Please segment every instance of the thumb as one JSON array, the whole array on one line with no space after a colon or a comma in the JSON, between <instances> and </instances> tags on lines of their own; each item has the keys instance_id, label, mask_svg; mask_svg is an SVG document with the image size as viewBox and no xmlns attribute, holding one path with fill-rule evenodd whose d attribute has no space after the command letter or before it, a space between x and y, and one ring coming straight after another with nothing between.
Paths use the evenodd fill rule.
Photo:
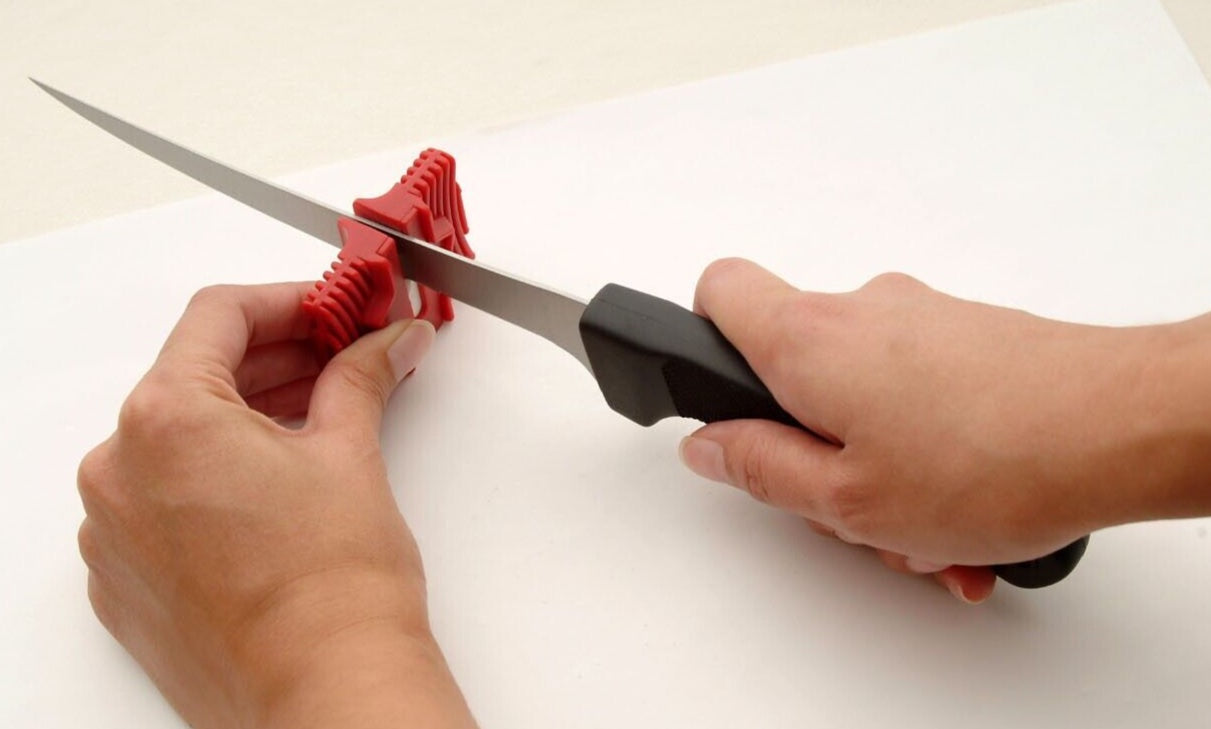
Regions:
<instances>
[{"instance_id":1,"label":"thumb","mask_svg":"<svg viewBox=\"0 0 1211 729\"><path fill-rule=\"evenodd\" d=\"M385 404L398 383L412 371L428 351L435 337L434 327L426 320L397 321L378 331L363 336L331 360L317 379L309 408L309 419L321 429L355 429L377 436Z\"/></svg>"},{"instance_id":2,"label":"thumb","mask_svg":"<svg viewBox=\"0 0 1211 729\"><path fill-rule=\"evenodd\" d=\"M829 495L835 493L840 482L839 447L819 439L804 430L764 420L732 420L707 425L682 441L680 448L681 459L690 470L705 478L731 485L746 491L758 500L831 526L837 524L836 511Z\"/></svg>"}]
</instances>

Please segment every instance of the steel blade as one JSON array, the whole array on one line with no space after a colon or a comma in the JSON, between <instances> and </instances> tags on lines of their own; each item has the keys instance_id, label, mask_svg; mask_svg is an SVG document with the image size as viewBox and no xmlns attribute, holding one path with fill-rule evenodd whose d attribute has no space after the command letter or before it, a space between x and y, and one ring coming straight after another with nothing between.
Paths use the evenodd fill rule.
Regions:
<instances>
[{"instance_id":1,"label":"steel blade","mask_svg":"<svg viewBox=\"0 0 1211 729\"><path fill-rule=\"evenodd\" d=\"M447 294L464 303L533 332L559 346L592 371L579 332L579 322L586 306L585 301L455 254L382 225L345 212L219 162L123 120L30 77L35 84L76 113L126 143L211 188L270 217L338 248L342 245L336 222L341 218L351 218L390 235L397 243L402 265L410 278Z\"/></svg>"}]
</instances>

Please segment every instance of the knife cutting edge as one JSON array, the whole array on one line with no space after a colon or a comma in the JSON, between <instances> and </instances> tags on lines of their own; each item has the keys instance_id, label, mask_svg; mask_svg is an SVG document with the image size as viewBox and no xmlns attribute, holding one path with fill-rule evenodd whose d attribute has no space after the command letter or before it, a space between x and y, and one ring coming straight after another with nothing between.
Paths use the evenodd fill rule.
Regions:
<instances>
[{"instance_id":1,"label":"knife cutting edge","mask_svg":"<svg viewBox=\"0 0 1211 729\"><path fill-rule=\"evenodd\" d=\"M465 258L376 222L344 212L228 166L165 139L31 78L32 82L79 115L137 149L237 201L338 248L342 247L339 222L353 220L394 239L400 262L411 279L543 337L575 357L593 374L610 408L646 427L666 417L681 416L709 422L755 417L803 427L781 407L742 356L710 322L677 304L615 284L606 285L588 302ZM1089 536L1036 560L992 566L998 576L1013 585L1032 588L1054 584L1068 575L1083 556Z\"/></svg>"}]
</instances>

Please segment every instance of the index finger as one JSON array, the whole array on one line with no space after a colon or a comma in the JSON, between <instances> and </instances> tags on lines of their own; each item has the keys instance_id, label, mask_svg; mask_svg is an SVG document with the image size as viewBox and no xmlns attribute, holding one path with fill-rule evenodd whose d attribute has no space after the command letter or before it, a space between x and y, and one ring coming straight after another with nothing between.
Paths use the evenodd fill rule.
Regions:
<instances>
[{"instance_id":1,"label":"index finger","mask_svg":"<svg viewBox=\"0 0 1211 729\"><path fill-rule=\"evenodd\" d=\"M309 325L300 306L313 283L295 282L249 286L225 285L208 287L195 294L161 350L158 361L216 364L221 371L230 374L238 367L249 347L280 341L305 338Z\"/></svg>"},{"instance_id":2,"label":"index finger","mask_svg":"<svg viewBox=\"0 0 1211 729\"><path fill-rule=\"evenodd\" d=\"M788 353L786 333L781 325L786 319L786 308L800 292L784 280L753 262L738 258L717 260L708 266L700 278L695 293L694 310L710 319L720 331L740 352L763 380L776 374L778 359Z\"/></svg>"}]
</instances>

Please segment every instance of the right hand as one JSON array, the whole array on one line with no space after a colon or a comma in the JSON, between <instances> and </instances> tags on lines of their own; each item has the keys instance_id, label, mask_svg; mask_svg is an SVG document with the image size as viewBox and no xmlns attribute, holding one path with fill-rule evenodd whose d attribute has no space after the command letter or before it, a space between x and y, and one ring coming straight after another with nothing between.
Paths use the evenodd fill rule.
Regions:
<instances>
[{"instance_id":1,"label":"right hand","mask_svg":"<svg viewBox=\"0 0 1211 729\"><path fill-rule=\"evenodd\" d=\"M971 603L987 599L996 581L988 565L1028 560L1047 554L1100 527L1146 518L1181 515L1195 508L1176 495L1178 488L1207 482L1206 459L1173 423L1187 394L1169 387L1179 379L1156 354L1189 351L1190 323L1125 329L1069 324L947 296L901 274L883 275L850 294L802 292L751 262L731 258L711 265L699 281L695 304L742 353L782 406L815 434L767 421L743 420L708 424L682 443L682 458L697 474L744 489L760 500L803 516L818 530L875 549L893 569L933 574L957 596Z\"/></svg>"}]
</instances>

